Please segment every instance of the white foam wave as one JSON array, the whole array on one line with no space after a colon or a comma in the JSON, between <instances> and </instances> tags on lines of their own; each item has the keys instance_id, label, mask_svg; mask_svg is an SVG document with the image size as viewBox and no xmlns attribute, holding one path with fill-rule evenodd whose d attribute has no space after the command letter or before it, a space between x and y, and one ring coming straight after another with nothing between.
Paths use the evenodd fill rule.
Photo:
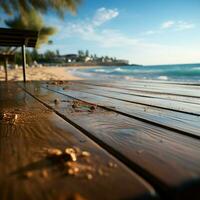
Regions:
<instances>
[{"instance_id":1,"label":"white foam wave","mask_svg":"<svg viewBox=\"0 0 200 200\"><path fill-rule=\"evenodd\" d=\"M125 70L119 67L114 70L115 71L123 71Z\"/></svg>"},{"instance_id":2,"label":"white foam wave","mask_svg":"<svg viewBox=\"0 0 200 200\"><path fill-rule=\"evenodd\" d=\"M106 72L106 69L95 69L95 72Z\"/></svg>"},{"instance_id":3,"label":"white foam wave","mask_svg":"<svg viewBox=\"0 0 200 200\"><path fill-rule=\"evenodd\" d=\"M161 80L168 80L168 77L166 76L159 76L158 79Z\"/></svg>"},{"instance_id":4,"label":"white foam wave","mask_svg":"<svg viewBox=\"0 0 200 200\"><path fill-rule=\"evenodd\" d=\"M193 68L191 69L193 70L200 71L200 67L195 67Z\"/></svg>"}]
</instances>

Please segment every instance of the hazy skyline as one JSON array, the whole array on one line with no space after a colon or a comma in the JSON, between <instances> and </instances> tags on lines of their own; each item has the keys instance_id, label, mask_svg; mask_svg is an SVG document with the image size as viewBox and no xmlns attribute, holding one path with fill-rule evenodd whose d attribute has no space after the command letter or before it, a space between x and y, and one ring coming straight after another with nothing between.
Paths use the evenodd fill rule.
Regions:
<instances>
[{"instance_id":1,"label":"hazy skyline","mask_svg":"<svg viewBox=\"0 0 200 200\"><path fill-rule=\"evenodd\" d=\"M40 49L43 51L48 49L53 50L58 49L61 54L71 53L75 53L80 49L84 50L88 49L91 53L95 53L100 56L106 55L124 59L128 59L131 63L146 64L164 64L187 63L196 63L200 62L200 40L199 36L200 30L200 1L198 0L149 0L98 0L93 1L89 0L84 0L82 4L79 8L76 17L66 13L65 19L62 22L54 13L49 13L45 18L46 23L57 27L58 31L52 38L54 44L50 45L45 45Z\"/></svg>"}]
</instances>

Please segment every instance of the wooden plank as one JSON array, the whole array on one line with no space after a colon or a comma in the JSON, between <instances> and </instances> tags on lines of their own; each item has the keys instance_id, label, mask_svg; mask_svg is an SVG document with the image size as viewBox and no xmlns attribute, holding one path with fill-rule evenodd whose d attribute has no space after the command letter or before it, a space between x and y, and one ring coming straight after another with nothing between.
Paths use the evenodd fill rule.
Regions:
<instances>
[{"instance_id":1,"label":"wooden plank","mask_svg":"<svg viewBox=\"0 0 200 200\"><path fill-rule=\"evenodd\" d=\"M53 91L70 96L77 99L85 101L102 106L108 109L118 112L127 116L133 117L139 119L150 122L152 123L169 129L178 131L182 133L196 138L200 138L200 131L199 116L196 116L164 109L141 105L122 101L106 97L104 97L87 93L77 91L69 90L63 90L62 87L51 85L47 87ZM46 87L45 84L44 87Z\"/></svg>"},{"instance_id":2,"label":"wooden plank","mask_svg":"<svg viewBox=\"0 0 200 200\"><path fill-rule=\"evenodd\" d=\"M183 112L200 116L200 105L192 104L193 103L178 102L173 100L169 100L163 99L158 98L144 97L133 95L120 93L111 91L107 91L98 87L88 87L90 88L83 87L79 84L75 84L71 85L70 84L66 84L63 88L67 87L66 88L66 90L76 90L87 93L103 96L108 97L110 97L114 99L122 100L127 102L140 103L138 104L148 105L161 108L165 108L171 110L180 111L178 112Z\"/></svg>"},{"instance_id":3,"label":"wooden plank","mask_svg":"<svg viewBox=\"0 0 200 200\"><path fill-rule=\"evenodd\" d=\"M24 41L26 41L26 46L29 47L35 47L37 41L38 35L38 31L28 30L13 29L7 28L0 28L0 45L3 46L20 46L24 45Z\"/></svg>"},{"instance_id":4,"label":"wooden plank","mask_svg":"<svg viewBox=\"0 0 200 200\"><path fill-rule=\"evenodd\" d=\"M137 82L146 83L153 83L157 84L157 83L169 85L178 85L182 86L180 85L187 86L200 86L200 82L198 81L186 81L188 82L184 81L175 81L169 80L171 81L167 80L169 81L162 80L158 80L144 79L136 79ZM127 82L129 82L128 80Z\"/></svg>"},{"instance_id":5,"label":"wooden plank","mask_svg":"<svg viewBox=\"0 0 200 200\"><path fill-rule=\"evenodd\" d=\"M88 84L84 81L69 81L66 86L63 87L67 87L69 85L75 87L81 85L81 87L87 88L88 89L93 88L93 89L97 88L108 91L115 92L122 94L126 94L143 97L147 97L161 99L172 100L180 102L190 103L195 104L200 104L200 98L192 97L181 96L172 94L168 94L158 93L143 91L135 91L123 88L123 89L113 87L109 86L105 87L106 86L96 85Z\"/></svg>"},{"instance_id":6,"label":"wooden plank","mask_svg":"<svg viewBox=\"0 0 200 200\"><path fill-rule=\"evenodd\" d=\"M0 128L0 200L23 200L27 199L40 200L71 199L147 199L151 199L156 197L155 190L142 178L130 170L124 165L71 125L57 115L52 111L48 109L21 89L17 87L15 83L7 85L0 83L0 110L5 116L1 115ZM75 147L90 152L91 156L85 160L85 158L79 157L76 163L82 166L82 172L76 176L68 175L67 169L62 163L57 160L50 160L47 156L46 149L53 148L58 148L63 150L67 147ZM93 174L91 181L87 177L87 173ZM117 164L117 167L109 167L109 163ZM98 173L100 169L103 170L103 175Z\"/></svg>"},{"instance_id":7,"label":"wooden plank","mask_svg":"<svg viewBox=\"0 0 200 200\"><path fill-rule=\"evenodd\" d=\"M165 81L147 80L142 79L128 80L123 80L123 79L119 81L120 80L112 80L106 79L105 81L104 79L104 84L110 85L115 84L127 85L134 86L157 86L168 87L168 88L172 87L176 89L195 89L199 88L200 84L200 82L181 82ZM100 80L79 80L79 82L95 83L100 84L103 82Z\"/></svg>"},{"instance_id":8,"label":"wooden plank","mask_svg":"<svg viewBox=\"0 0 200 200\"><path fill-rule=\"evenodd\" d=\"M189 86L200 86L200 82L198 81L175 81L169 80L171 81L167 80L168 81L162 80L146 79L134 78L136 79L128 80L124 79L120 80L116 80L115 78L115 80L105 79L106 80L104 82L108 83L112 83L113 81L116 82L125 82L129 84L130 82L147 83L153 84L157 84L160 83L158 84L172 85ZM93 81L101 83L103 81L99 79L93 80L91 80L87 79L89 80L85 80L89 82L93 82ZM84 82L86 81L84 80L79 80Z\"/></svg>"},{"instance_id":9,"label":"wooden plank","mask_svg":"<svg viewBox=\"0 0 200 200\"><path fill-rule=\"evenodd\" d=\"M195 87L196 89L189 88L187 89L182 88L177 88L173 85L170 89L169 86L163 86L162 84L154 86L149 85L151 84L141 85L134 85L130 83L121 81L119 82L115 82L113 81L112 83L106 82L102 83L102 82L99 83L95 81L96 82L90 81L83 81L87 83L91 83L94 85L108 86L125 89L129 89L135 91L142 91L159 93L168 94L173 94L183 96L198 97L199 99L200 95L199 86Z\"/></svg>"},{"instance_id":10,"label":"wooden plank","mask_svg":"<svg viewBox=\"0 0 200 200\"><path fill-rule=\"evenodd\" d=\"M41 84L26 84L26 90L45 104L49 106L76 126L115 155L140 174L141 174L163 192L160 193L165 196L166 199L175 199L174 195L180 199L187 199L189 193L190 198L197 199L199 198L199 192L192 189L200 179L200 159L199 155L200 151L200 141L147 123L118 114L99 108L97 108L95 112L75 112L72 108L72 103L74 99L62 94L54 92L44 88L41 88ZM55 105L54 100L59 98L59 103ZM199 190L200 183L198 183L195 188Z\"/></svg>"}]
</instances>

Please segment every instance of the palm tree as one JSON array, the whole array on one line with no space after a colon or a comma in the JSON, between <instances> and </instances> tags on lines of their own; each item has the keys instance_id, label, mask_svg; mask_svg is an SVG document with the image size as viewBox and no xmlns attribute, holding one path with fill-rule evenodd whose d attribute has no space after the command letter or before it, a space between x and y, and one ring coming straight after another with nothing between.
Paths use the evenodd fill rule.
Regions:
<instances>
[{"instance_id":1,"label":"palm tree","mask_svg":"<svg viewBox=\"0 0 200 200\"><path fill-rule=\"evenodd\" d=\"M68 10L74 13L76 12L77 7L79 4L81 0L38 0L0 0L0 6L8 15L12 15L16 13L16 11L20 14L24 15L23 14L23 12L28 12L32 9L34 9L42 13L46 13L49 9L55 10L57 14L59 14L62 18L66 10Z\"/></svg>"},{"instance_id":2,"label":"palm tree","mask_svg":"<svg viewBox=\"0 0 200 200\"><path fill-rule=\"evenodd\" d=\"M14 15L14 18L9 19L5 20L5 24L9 27L11 28L22 29L28 29L35 30L39 31L39 35L37 45L38 48L41 44L45 43L52 44L51 40L49 40L49 36L55 34L56 30L54 27L46 26L44 24L42 16L44 14L49 10L52 10L56 12L59 16L59 17L63 18L64 16L65 11L69 10L73 13L75 13L78 5L80 2L80 0L40 0L42 1L34 0L0 0L0 8L2 8L7 15L10 16Z\"/></svg>"}]
</instances>

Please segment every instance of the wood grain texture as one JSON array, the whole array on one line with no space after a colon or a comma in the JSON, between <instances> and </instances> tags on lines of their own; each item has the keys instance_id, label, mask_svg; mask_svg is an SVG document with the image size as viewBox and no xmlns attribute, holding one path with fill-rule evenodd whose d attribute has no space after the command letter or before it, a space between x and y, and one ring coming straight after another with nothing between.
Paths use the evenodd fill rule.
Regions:
<instances>
[{"instance_id":1,"label":"wood grain texture","mask_svg":"<svg viewBox=\"0 0 200 200\"><path fill-rule=\"evenodd\" d=\"M110 83L116 82L120 83L118 82L123 82L127 84L134 83L136 82L137 83L155 84L162 84L166 85L170 86L168 85L183 86L200 86L200 83L197 81L192 81L188 82L182 81L175 81L169 80L171 81L160 80L144 79L140 79L134 78L136 79L128 80L123 79L121 80L111 80L107 79L103 82ZM98 79L96 80L91 80L93 81L87 80L82 80L82 82L90 81L91 82L97 82L101 83L102 81Z\"/></svg>"},{"instance_id":2,"label":"wood grain texture","mask_svg":"<svg viewBox=\"0 0 200 200\"><path fill-rule=\"evenodd\" d=\"M87 93L69 89L64 91L62 87L50 85L47 87L53 91L58 92L65 95L95 104L99 105L106 108L120 113L128 116L137 118L146 121L165 127L169 129L173 129L179 131L183 134L189 135L200 139L200 125L199 120L200 122L200 117L183 113L173 111L154 107L150 106L136 104L115 99ZM46 85L43 86L46 87Z\"/></svg>"},{"instance_id":3,"label":"wood grain texture","mask_svg":"<svg viewBox=\"0 0 200 200\"><path fill-rule=\"evenodd\" d=\"M170 94L159 93L148 91L135 91L130 89L113 87L111 86L103 86L99 83L98 85L96 82L92 83L84 81L77 81L75 82L71 81L67 83L69 84L76 87L78 85L82 85L80 86L88 89L93 88L99 88L103 90L114 92L117 92L121 94L127 94L136 96L147 97L162 99L171 100L182 102L190 103L195 104L200 104L200 98L196 97L180 96L182 95Z\"/></svg>"},{"instance_id":4,"label":"wood grain texture","mask_svg":"<svg viewBox=\"0 0 200 200\"><path fill-rule=\"evenodd\" d=\"M80 81L80 82L94 85L98 85L103 86L112 87L124 89L130 89L128 90L138 91L153 92L161 94L170 94L189 97L193 97L200 98L200 93L199 89L200 85L190 86L191 85L187 85L167 84L162 84L156 83L152 84L151 82L145 83L147 82L141 82L141 83L136 80L137 81L129 81L131 82L123 81L109 81L107 80L103 82L101 81L90 81L86 80L88 81Z\"/></svg>"},{"instance_id":5,"label":"wood grain texture","mask_svg":"<svg viewBox=\"0 0 200 200\"><path fill-rule=\"evenodd\" d=\"M88 88L83 86L79 84L65 84L63 88L67 87L66 88L66 90L75 90L92 94L108 97L115 99L122 100L128 102L136 103L144 105L148 105L160 108L163 108L180 112L183 112L200 116L200 103L199 105L192 103L181 102L169 99L156 98L141 96L130 94L126 94L118 92L107 90L105 88L101 88L92 86Z\"/></svg>"},{"instance_id":6,"label":"wood grain texture","mask_svg":"<svg viewBox=\"0 0 200 200\"><path fill-rule=\"evenodd\" d=\"M188 195L193 195L193 199L198 199L199 197L198 189L200 188L200 156L200 141L180 134L176 132L171 131L137 120L109 111L99 108L94 113L86 112L74 112L72 108L71 103L74 99L62 94L50 90L46 88L41 88L41 84L26 84L26 90L47 105L54 109L64 117L73 123L91 137L111 151L115 156L120 158L124 162L158 187L163 195L171 199L187 199ZM54 101L55 99L59 99L60 103L55 105Z\"/></svg>"},{"instance_id":7,"label":"wood grain texture","mask_svg":"<svg viewBox=\"0 0 200 200\"><path fill-rule=\"evenodd\" d=\"M0 125L0 200L56 200L79 199L150 199L156 198L155 190L142 178L135 173L131 171L123 164L109 154L98 145L67 122L39 102L14 84L9 83L8 85L0 83L0 112L6 114L7 120L1 118ZM74 147L74 146L91 153L91 157L88 165L93 167L94 171L92 180L87 179L84 174L80 177L72 176L68 175L61 164L48 159L46 155L45 149L52 148L58 148L63 150L67 147ZM103 169L106 175L100 175L96 172L99 168ZM107 165L110 162L117 164L117 168L111 168ZM45 169L48 173L47 177L42 174ZM84 164L83 159L78 162Z\"/></svg>"}]
</instances>

